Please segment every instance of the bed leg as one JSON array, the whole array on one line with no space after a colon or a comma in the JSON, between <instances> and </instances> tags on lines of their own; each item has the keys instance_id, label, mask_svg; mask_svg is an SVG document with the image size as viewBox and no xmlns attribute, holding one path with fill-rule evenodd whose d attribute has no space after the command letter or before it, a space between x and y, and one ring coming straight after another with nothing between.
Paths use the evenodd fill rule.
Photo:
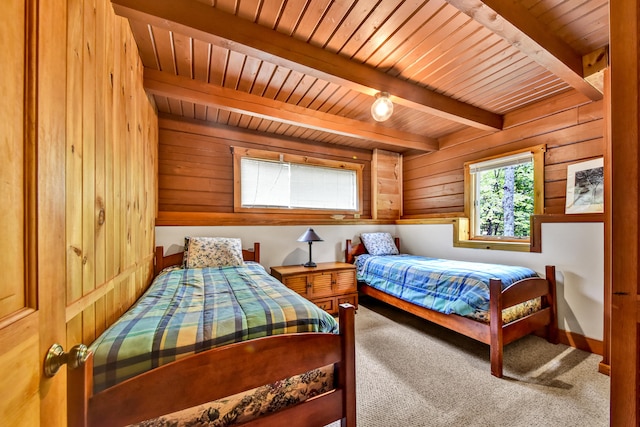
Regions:
<instances>
[{"instance_id":1,"label":"bed leg","mask_svg":"<svg viewBox=\"0 0 640 427\"><path fill-rule=\"evenodd\" d=\"M339 320L342 354L338 373L339 377L339 386L343 391L343 417L340 423L342 427L356 427L356 391L355 368L355 307L350 304L340 304L339 309Z\"/></svg>"},{"instance_id":2,"label":"bed leg","mask_svg":"<svg viewBox=\"0 0 640 427\"><path fill-rule=\"evenodd\" d=\"M89 401L93 393L93 353L89 352L84 364L77 368L68 370L67 375L67 416L68 420L67 425L70 427L85 427L89 425Z\"/></svg>"},{"instance_id":3,"label":"bed leg","mask_svg":"<svg viewBox=\"0 0 640 427\"><path fill-rule=\"evenodd\" d=\"M557 311L557 306L556 275L555 266L546 266L545 271L545 276L549 284L549 288L548 293L545 297L547 305L551 308L551 316L549 325L546 327L547 339L550 343L557 344L559 343L558 336Z\"/></svg>"},{"instance_id":4,"label":"bed leg","mask_svg":"<svg viewBox=\"0 0 640 427\"><path fill-rule=\"evenodd\" d=\"M500 280L496 279L490 279L490 352L491 374L499 378L503 378L503 343L502 298L502 284Z\"/></svg>"}]
</instances>

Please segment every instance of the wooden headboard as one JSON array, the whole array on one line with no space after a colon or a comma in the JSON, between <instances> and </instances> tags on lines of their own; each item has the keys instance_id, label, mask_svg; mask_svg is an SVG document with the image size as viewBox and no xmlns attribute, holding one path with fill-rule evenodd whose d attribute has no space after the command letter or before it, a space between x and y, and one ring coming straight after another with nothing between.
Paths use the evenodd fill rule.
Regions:
<instances>
[{"instance_id":1,"label":"wooden headboard","mask_svg":"<svg viewBox=\"0 0 640 427\"><path fill-rule=\"evenodd\" d=\"M345 262L350 263L354 263L356 256L368 253L364 245L362 242L357 244L353 245L351 240L347 238L346 242L345 257ZM395 237L394 240L396 246L400 251L400 241L398 237Z\"/></svg>"},{"instance_id":2,"label":"wooden headboard","mask_svg":"<svg viewBox=\"0 0 640 427\"><path fill-rule=\"evenodd\" d=\"M155 252L155 256L154 275L156 275L166 267L177 265L181 265L183 261L183 256L184 252L180 252L166 256L164 256L164 246L157 246ZM243 249L242 251L244 260L249 261L260 262L260 242L255 242L252 249Z\"/></svg>"}]
</instances>

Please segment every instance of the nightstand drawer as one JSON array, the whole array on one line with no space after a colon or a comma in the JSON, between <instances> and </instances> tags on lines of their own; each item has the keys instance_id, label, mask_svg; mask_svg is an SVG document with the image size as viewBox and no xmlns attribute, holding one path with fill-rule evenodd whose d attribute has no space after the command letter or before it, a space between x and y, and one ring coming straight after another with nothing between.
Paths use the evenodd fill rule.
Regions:
<instances>
[{"instance_id":1,"label":"nightstand drawer","mask_svg":"<svg viewBox=\"0 0 640 427\"><path fill-rule=\"evenodd\" d=\"M312 302L319 307L324 310L330 313L335 313L333 312L337 311L337 306L334 305L336 299L332 298L327 298L329 299L313 300Z\"/></svg>"}]
</instances>

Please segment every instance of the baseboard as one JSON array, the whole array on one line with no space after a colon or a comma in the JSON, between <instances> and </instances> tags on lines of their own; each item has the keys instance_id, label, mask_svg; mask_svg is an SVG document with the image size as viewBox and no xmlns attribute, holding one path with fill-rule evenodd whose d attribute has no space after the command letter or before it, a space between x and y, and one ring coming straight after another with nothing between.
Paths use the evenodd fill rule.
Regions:
<instances>
[{"instance_id":1,"label":"baseboard","mask_svg":"<svg viewBox=\"0 0 640 427\"><path fill-rule=\"evenodd\" d=\"M603 349L603 343L602 341L586 337L576 333L559 329L558 332L558 338L560 343L585 351L592 353L597 354L602 356L604 354Z\"/></svg>"}]
</instances>

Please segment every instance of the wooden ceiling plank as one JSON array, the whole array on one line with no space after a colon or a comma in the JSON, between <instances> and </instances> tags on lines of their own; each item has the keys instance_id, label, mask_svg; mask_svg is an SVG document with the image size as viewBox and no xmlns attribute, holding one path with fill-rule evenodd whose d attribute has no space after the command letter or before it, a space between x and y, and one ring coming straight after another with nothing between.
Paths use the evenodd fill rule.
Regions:
<instances>
[{"instance_id":1,"label":"wooden ceiling plank","mask_svg":"<svg viewBox=\"0 0 640 427\"><path fill-rule=\"evenodd\" d=\"M253 22L257 21L260 9L261 0L243 0L238 2L237 11L235 15L239 17Z\"/></svg>"},{"instance_id":2,"label":"wooden ceiling plank","mask_svg":"<svg viewBox=\"0 0 640 427\"><path fill-rule=\"evenodd\" d=\"M447 0L451 4L509 42L538 63L565 81L571 86L594 100L602 99L602 94L582 78L582 57L569 46L549 31L523 7L520 3L509 0Z\"/></svg>"},{"instance_id":3,"label":"wooden ceiling plank","mask_svg":"<svg viewBox=\"0 0 640 427\"><path fill-rule=\"evenodd\" d=\"M502 128L502 116L453 99L426 88L416 87L413 83L395 78L363 64L355 64L347 58L341 56L292 38L278 32L233 16L194 0L184 0L178 9L171 0L113 0L112 4L117 14L132 19L137 19L217 45L230 47L245 54L266 60L316 77L327 81L349 86L353 89L371 96L383 89L391 94L394 102L412 107L424 112L479 128L498 129Z\"/></svg>"},{"instance_id":4,"label":"wooden ceiling plank","mask_svg":"<svg viewBox=\"0 0 640 427\"><path fill-rule=\"evenodd\" d=\"M278 17L279 17L284 6L288 2L285 0L281 0L277 3L273 0L267 2L263 2L261 9L256 21L258 24L274 29L278 21Z\"/></svg>"},{"instance_id":5,"label":"wooden ceiling plank","mask_svg":"<svg viewBox=\"0 0 640 427\"><path fill-rule=\"evenodd\" d=\"M155 53L154 41L153 40L151 30L146 23L131 20L130 24L142 62L145 67L159 69L159 67Z\"/></svg>"},{"instance_id":6,"label":"wooden ceiling plank","mask_svg":"<svg viewBox=\"0 0 640 427\"><path fill-rule=\"evenodd\" d=\"M327 11L329 6L333 3L333 0L314 0L304 11L298 23L293 35L298 39L308 41L316 30L318 24L321 22L322 18Z\"/></svg>"},{"instance_id":7,"label":"wooden ceiling plank","mask_svg":"<svg viewBox=\"0 0 640 427\"><path fill-rule=\"evenodd\" d=\"M456 63L456 67L445 75L442 80L438 79L433 81L434 86L444 88L452 87L459 78L460 74L469 69L473 69L475 73L482 73L494 66L500 59L508 61L512 60L513 56L509 55L505 44L499 42L498 37L492 34L487 40L487 44L482 44L477 48L483 51L469 60L463 60L470 55L461 55L460 61ZM508 49L512 49L509 45Z\"/></svg>"},{"instance_id":8,"label":"wooden ceiling plank","mask_svg":"<svg viewBox=\"0 0 640 427\"><path fill-rule=\"evenodd\" d=\"M328 107L331 100L340 90L340 86L333 83L329 83L323 87L321 92L312 100L310 104L305 107L319 111L327 112ZM340 96L335 99L339 100Z\"/></svg>"},{"instance_id":9,"label":"wooden ceiling plank","mask_svg":"<svg viewBox=\"0 0 640 427\"><path fill-rule=\"evenodd\" d=\"M281 123L309 128L398 147L416 149L426 151L433 151L437 149L437 140L388 128L375 124L368 123L311 110L282 102L263 98L258 96L229 89L155 70L149 69L145 70L144 81L145 89L150 93L202 104L217 108L223 108L233 113L238 113L267 118L271 118Z\"/></svg>"},{"instance_id":10,"label":"wooden ceiling plank","mask_svg":"<svg viewBox=\"0 0 640 427\"><path fill-rule=\"evenodd\" d=\"M453 8L446 8L454 12L453 16L447 19L446 23L434 22L434 26L438 25L431 34L419 44L415 46L410 55L404 57L395 64L392 75L402 75L414 81L414 75L419 73L426 67L428 67L433 58L447 51L448 47L453 40L458 41L459 34L463 34L476 25L466 25L469 21L468 17Z\"/></svg>"},{"instance_id":11,"label":"wooden ceiling plank","mask_svg":"<svg viewBox=\"0 0 640 427\"><path fill-rule=\"evenodd\" d=\"M502 82L506 76L513 78L514 74L522 69L538 68L537 64L533 63L525 56L519 53L519 52L507 61L499 61L493 66L476 74L455 88L455 92L462 99L472 99L476 91L480 90L486 92L490 92L494 87Z\"/></svg>"},{"instance_id":12,"label":"wooden ceiling plank","mask_svg":"<svg viewBox=\"0 0 640 427\"><path fill-rule=\"evenodd\" d=\"M316 79L304 94L299 101L297 105L307 108L311 108L310 105L320 97L327 96L329 95L322 95L325 94L325 89L329 86L328 82L321 81Z\"/></svg>"},{"instance_id":13,"label":"wooden ceiling plank","mask_svg":"<svg viewBox=\"0 0 640 427\"><path fill-rule=\"evenodd\" d=\"M313 86L318 80L311 76L305 74L299 83L292 92L287 102L297 105L302 106L306 108L306 105L300 105L302 100Z\"/></svg>"},{"instance_id":14,"label":"wooden ceiling plank","mask_svg":"<svg viewBox=\"0 0 640 427\"><path fill-rule=\"evenodd\" d=\"M336 51L345 56L351 58L353 54L354 44L358 47L362 45L384 22L392 14L398 6L399 0L386 0L374 6L361 2L353 8L330 42L336 47Z\"/></svg>"},{"instance_id":15,"label":"wooden ceiling plank","mask_svg":"<svg viewBox=\"0 0 640 427\"><path fill-rule=\"evenodd\" d=\"M224 76L224 82L223 87L236 90L240 83L241 73L247 58L247 55L231 50L229 54L227 65L225 69Z\"/></svg>"},{"instance_id":16,"label":"wooden ceiling plank","mask_svg":"<svg viewBox=\"0 0 640 427\"><path fill-rule=\"evenodd\" d=\"M476 47L469 48L470 43L477 47L476 41L483 36L478 31L480 26L474 23L474 25L467 24L463 25L452 31L448 37L429 55L425 56L422 61L421 68L411 75L410 79L417 82L421 82L427 84L431 87L436 87L431 83L434 79L432 76L440 70L449 70L449 64L460 58L460 52L468 49L476 52L470 56L473 57L482 52ZM412 71L408 71L409 76Z\"/></svg>"},{"instance_id":17,"label":"wooden ceiling plank","mask_svg":"<svg viewBox=\"0 0 640 427\"><path fill-rule=\"evenodd\" d=\"M284 1L285 5L281 13L278 13L277 28L275 26L271 26L272 29L276 29L281 32L291 36L299 24L301 17L304 12L307 0L287 0L289 1ZM262 10L273 8L272 0L267 0Z\"/></svg>"},{"instance_id":18,"label":"wooden ceiling plank","mask_svg":"<svg viewBox=\"0 0 640 427\"><path fill-rule=\"evenodd\" d=\"M262 61L260 67L259 71L256 77L255 82L252 88L251 93L259 96L263 96L266 90L269 85L277 67L276 65Z\"/></svg>"},{"instance_id":19,"label":"wooden ceiling plank","mask_svg":"<svg viewBox=\"0 0 640 427\"><path fill-rule=\"evenodd\" d=\"M194 78L193 67L193 39L180 34L173 34L172 41L173 39L173 48L174 62L175 62L178 75Z\"/></svg>"},{"instance_id":20,"label":"wooden ceiling plank","mask_svg":"<svg viewBox=\"0 0 640 427\"><path fill-rule=\"evenodd\" d=\"M252 92L252 89L256 82L256 78L260 70L261 65L262 61L251 57L247 57L244 64L238 87L237 88L238 90L246 92Z\"/></svg>"},{"instance_id":21,"label":"wooden ceiling plank","mask_svg":"<svg viewBox=\"0 0 640 427\"><path fill-rule=\"evenodd\" d=\"M416 4L409 2L403 2L391 16L371 34L371 36L363 40L363 44L357 47L357 51L351 46L353 42L346 46L343 52L352 58L364 63L372 54L380 49L385 49L385 45L396 33L400 31L416 12L418 8Z\"/></svg>"},{"instance_id":22,"label":"wooden ceiling plank","mask_svg":"<svg viewBox=\"0 0 640 427\"><path fill-rule=\"evenodd\" d=\"M273 73L269 82L267 82L267 86L262 96L267 97L265 98L275 99L291 72L292 71L284 67L276 66L275 70Z\"/></svg>"},{"instance_id":23,"label":"wooden ceiling plank","mask_svg":"<svg viewBox=\"0 0 640 427\"><path fill-rule=\"evenodd\" d=\"M210 72L208 82L214 84L218 85L222 85L224 81L224 77L227 63L230 51L219 46L211 45L211 51L210 62L209 66Z\"/></svg>"},{"instance_id":24,"label":"wooden ceiling plank","mask_svg":"<svg viewBox=\"0 0 640 427\"><path fill-rule=\"evenodd\" d=\"M453 7L443 7L434 11L433 16L428 16L425 22L419 22L415 32L400 46L388 55L377 67L394 75L399 75L403 68L409 66L419 60L430 52L442 39L446 38L446 34L442 31L442 27L453 20L460 25L469 19Z\"/></svg>"},{"instance_id":25,"label":"wooden ceiling plank","mask_svg":"<svg viewBox=\"0 0 640 427\"><path fill-rule=\"evenodd\" d=\"M364 52L358 54L355 58L368 63L375 67L383 70L387 69L395 63L399 58L403 56L421 42L429 32L426 28L431 20L447 3L443 0L431 0L424 4L385 42L383 46L371 52ZM365 57L365 53L370 54Z\"/></svg>"},{"instance_id":26,"label":"wooden ceiling plank","mask_svg":"<svg viewBox=\"0 0 640 427\"><path fill-rule=\"evenodd\" d=\"M333 35L348 14L351 6L351 2L345 1L340 2L333 2L325 13L324 18L317 26L309 41L310 44L323 48L325 48Z\"/></svg>"},{"instance_id":27,"label":"wooden ceiling plank","mask_svg":"<svg viewBox=\"0 0 640 427\"><path fill-rule=\"evenodd\" d=\"M154 40L154 44L156 49L159 68L159 70L165 71L176 72L175 64L173 56L173 45L171 33L165 29L156 27L153 30Z\"/></svg>"},{"instance_id":28,"label":"wooden ceiling plank","mask_svg":"<svg viewBox=\"0 0 640 427\"><path fill-rule=\"evenodd\" d=\"M202 42L198 40L193 40L193 68L194 78L205 82L209 81L211 57L211 45L208 43Z\"/></svg>"},{"instance_id":29,"label":"wooden ceiling plank","mask_svg":"<svg viewBox=\"0 0 640 427\"><path fill-rule=\"evenodd\" d=\"M295 89L300 83L305 76L303 73L293 70L291 70L288 74L282 85L279 89L277 94L275 100L283 102L287 102Z\"/></svg>"}]
</instances>

